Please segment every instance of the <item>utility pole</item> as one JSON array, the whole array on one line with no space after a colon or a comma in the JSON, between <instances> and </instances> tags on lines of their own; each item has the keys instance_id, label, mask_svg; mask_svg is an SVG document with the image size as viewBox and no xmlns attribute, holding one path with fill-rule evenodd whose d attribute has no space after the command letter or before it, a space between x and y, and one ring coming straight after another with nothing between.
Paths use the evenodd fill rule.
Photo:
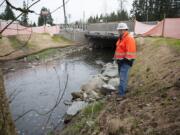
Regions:
<instances>
[{"instance_id":1,"label":"utility pole","mask_svg":"<svg viewBox=\"0 0 180 135\"><path fill-rule=\"evenodd\" d=\"M85 31L85 11L83 11L83 31Z\"/></svg>"},{"instance_id":2,"label":"utility pole","mask_svg":"<svg viewBox=\"0 0 180 135\"><path fill-rule=\"evenodd\" d=\"M65 1L63 0L63 4L64 14L64 20L65 28L66 30L67 23L67 19L65 6Z\"/></svg>"}]
</instances>

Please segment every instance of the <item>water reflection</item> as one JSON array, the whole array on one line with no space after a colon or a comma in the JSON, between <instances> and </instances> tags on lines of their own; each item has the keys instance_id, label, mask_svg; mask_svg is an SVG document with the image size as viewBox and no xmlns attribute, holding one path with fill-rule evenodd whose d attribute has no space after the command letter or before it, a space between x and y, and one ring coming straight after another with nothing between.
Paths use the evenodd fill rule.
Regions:
<instances>
[{"instance_id":1,"label":"water reflection","mask_svg":"<svg viewBox=\"0 0 180 135\"><path fill-rule=\"evenodd\" d=\"M4 77L7 96L14 96L12 103L10 105L11 109L14 119L28 110L34 109L41 113L46 112L54 106L56 102L59 91L59 89L61 93L65 86L67 74L68 74L68 83L67 88L63 97L63 100L67 100L71 98L71 91L78 91L83 83L86 83L91 77L99 72L101 67L95 64L95 60L101 59L107 62L107 59L111 60L111 52L108 56L106 52L102 54L90 52L84 52L83 57L78 54L75 56L68 57L64 60L58 60L54 61L41 65L32 68L24 69L17 70L16 72L7 73ZM30 112L21 119L16 122L16 126L18 130L20 135L39 135L44 133L45 128L45 124L48 118L48 115L43 116L38 114L34 112ZM53 112L51 118L48 123L46 127L46 132L56 126L60 122L62 117L65 113L68 107L61 102L58 106Z\"/></svg>"}]
</instances>

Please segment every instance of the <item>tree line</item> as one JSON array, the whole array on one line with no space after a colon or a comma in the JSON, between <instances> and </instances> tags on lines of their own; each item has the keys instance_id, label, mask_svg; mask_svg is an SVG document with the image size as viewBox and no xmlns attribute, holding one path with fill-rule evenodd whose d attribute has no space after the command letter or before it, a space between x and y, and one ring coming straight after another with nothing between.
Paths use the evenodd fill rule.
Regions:
<instances>
[{"instance_id":1,"label":"tree line","mask_svg":"<svg viewBox=\"0 0 180 135\"><path fill-rule=\"evenodd\" d=\"M133 9L131 11L132 17L136 18L139 21L159 21L165 18L173 18L180 17L180 0L134 0L133 3Z\"/></svg>"},{"instance_id":2,"label":"tree line","mask_svg":"<svg viewBox=\"0 0 180 135\"><path fill-rule=\"evenodd\" d=\"M99 17L98 15L94 16L90 16L88 19L88 23L108 22L118 21L122 21L131 19L135 19L139 21L159 21L165 18L173 18L180 17L180 0L134 0L132 6L132 8L129 15L125 8L123 10L123 5L126 5L122 2L126 2L128 1L119 0L120 2L120 10L116 12L113 12L107 15L102 15L102 13Z\"/></svg>"},{"instance_id":3,"label":"tree line","mask_svg":"<svg viewBox=\"0 0 180 135\"><path fill-rule=\"evenodd\" d=\"M171 18L180 17L180 0L134 0L132 6L132 8L129 15L125 7L127 0L118 0L119 2L119 10L113 12L109 14L102 14L94 16L90 16L87 21L89 23L107 22L122 21L128 20L131 19L135 19L139 21L159 21L163 19L164 18ZM38 21L37 25L40 26L47 24L53 25L53 18L52 18L50 10L45 7L43 7L38 15ZM11 8L7 3L6 7L3 13L0 14L0 19L5 20L14 20L16 16ZM24 12L19 21L21 25L26 26L36 26L36 25L35 21L33 24L29 23L28 12ZM24 1L22 2L24 11L28 7L26 2Z\"/></svg>"},{"instance_id":4,"label":"tree line","mask_svg":"<svg viewBox=\"0 0 180 135\"><path fill-rule=\"evenodd\" d=\"M29 22L28 13L29 12L24 12L21 17L20 20L16 20L19 21L20 24L27 27L31 26L35 26L34 27L38 25L38 26L42 26L47 24L51 25L55 25L53 23L53 18L52 18L50 10L45 7L42 7L41 11L40 11L38 19L38 23L36 25L35 21L33 24ZM5 8L4 13L3 11L0 15L0 19L5 20L15 20L16 17L15 14L10 6L7 4ZM26 10L28 7L27 3L24 0L23 3L23 7L22 9Z\"/></svg>"},{"instance_id":5,"label":"tree line","mask_svg":"<svg viewBox=\"0 0 180 135\"><path fill-rule=\"evenodd\" d=\"M103 22L107 22L122 21L129 20L129 16L127 11L125 10L120 11L119 9L119 11L110 13L111 14L105 14L107 15L100 14L100 16L97 15L93 17L94 16L90 16L88 20L88 23L94 23Z\"/></svg>"}]
</instances>

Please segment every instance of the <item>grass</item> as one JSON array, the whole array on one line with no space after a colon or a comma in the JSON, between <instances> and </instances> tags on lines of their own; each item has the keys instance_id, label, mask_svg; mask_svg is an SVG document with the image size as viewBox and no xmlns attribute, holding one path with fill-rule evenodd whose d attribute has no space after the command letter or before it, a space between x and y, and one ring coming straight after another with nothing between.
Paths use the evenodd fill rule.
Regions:
<instances>
[{"instance_id":1,"label":"grass","mask_svg":"<svg viewBox=\"0 0 180 135\"><path fill-rule=\"evenodd\" d=\"M87 135L93 132L97 132L97 134L100 130L99 125L98 127L97 117L103 108L104 106L104 102L100 101L102 102L96 102L89 105L84 109L82 110L80 114L76 117L75 118L72 123L71 122L69 126L68 124L68 127L64 129L61 135L82 135L87 134ZM81 132L84 130L86 133Z\"/></svg>"},{"instance_id":2,"label":"grass","mask_svg":"<svg viewBox=\"0 0 180 135\"><path fill-rule=\"evenodd\" d=\"M10 38L9 36L10 43L11 41L11 46L15 49L19 49L20 48L22 44L20 40L18 40L15 36L11 36Z\"/></svg>"},{"instance_id":3,"label":"grass","mask_svg":"<svg viewBox=\"0 0 180 135\"><path fill-rule=\"evenodd\" d=\"M157 46L163 45L167 45L167 46L171 47L177 51L180 52L180 39L167 38L159 37L147 37L146 39L145 37L145 42L150 43Z\"/></svg>"},{"instance_id":4,"label":"grass","mask_svg":"<svg viewBox=\"0 0 180 135\"><path fill-rule=\"evenodd\" d=\"M16 36L10 36L12 37L8 37L9 41L11 42L11 46L15 49L21 49L22 47L28 49L32 49L36 47L35 45L30 42L27 42L27 45L26 42L27 41L23 41L19 40Z\"/></svg>"},{"instance_id":5,"label":"grass","mask_svg":"<svg viewBox=\"0 0 180 135\"><path fill-rule=\"evenodd\" d=\"M52 40L55 42L70 42L72 41L66 38L61 36L56 35L52 37Z\"/></svg>"},{"instance_id":6,"label":"grass","mask_svg":"<svg viewBox=\"0 0 180 135\"><path fill-rule=\"evenodd\" d=\"M104 106L103 102L95 102L97 103L93 103L91 104L82 111L82 113L84 116L88 116L92 115L96 114L95 115L102 110Z\"/></svg>"},{"instance_id":7,"label":"grass","mask_svg":"<svg viewBox=\"0 0 180 135\"><path fill-rule=\"evenodd\" d=\"M44 51L43 51L39 53L27 56L27 59L28 61L41 60L49 58L50 56L54 56L55 54L59 53L58 49L49 49Z\"/></svg>"}]
</instances>

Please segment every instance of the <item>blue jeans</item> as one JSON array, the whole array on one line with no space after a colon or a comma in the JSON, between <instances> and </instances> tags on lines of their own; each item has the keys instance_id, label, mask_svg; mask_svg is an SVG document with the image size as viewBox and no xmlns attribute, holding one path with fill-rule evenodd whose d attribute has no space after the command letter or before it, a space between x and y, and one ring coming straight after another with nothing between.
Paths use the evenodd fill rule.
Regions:
<instances>
[{"instance_id":1,"label":"blue jeans","mask_svg":"<svg viewBox=\"0 0 180 135\"><path fill-rule=\"evenodd\" d=\"M119 92L120 96L124 96L125 95L126 87L127 89L128 78L128 74L129 70L131 67L129 64L125 63L118 63L118 70L120 78Z\"/></svg>"}]
</instances>

